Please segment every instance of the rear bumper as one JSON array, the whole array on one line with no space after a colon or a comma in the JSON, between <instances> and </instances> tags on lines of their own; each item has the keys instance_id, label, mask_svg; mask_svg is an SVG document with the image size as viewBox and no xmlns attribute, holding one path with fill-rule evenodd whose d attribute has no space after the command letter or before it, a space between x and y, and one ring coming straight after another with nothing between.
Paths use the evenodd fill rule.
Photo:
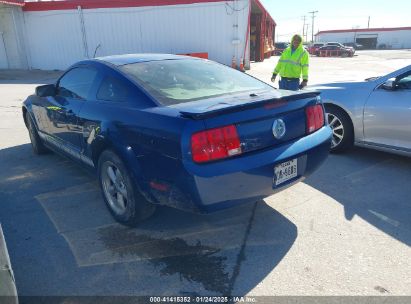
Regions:
<instances>
[{"instance_id":1,"label":"rear bumper","mask_svg":"<svg viewBox=\"0 0 411 304\"><path fill-rule=\"evenodd\" d=\"M173 168L168 171L170 178L174 182L167 182L163 177L156 180L162 185L163 189L157 189L147 186L150 190L146 193L153 203L164 205L187 211L199 213L208 213L246 203L255 202L293 185L313 173L327 158L330 150L332 130L326 126L312 134L274 148L256 152L251 152L234 158L201 165L196 164L191 161L176 162L174 166L159 166ZM277 186L274 186L274 167L278 164L297 158L297 176Z\"/></svg>"},{"instance_id":2,"label":"rear bumper","mask_svg":"<svg viewBox=\"0 0 411 304\"><path fill-rule=\"evenodd\" d=\"M253 202L267 197L292 185L308 176L316 170L326 159L329 153L331 137L331 130L327 125L313 134L292 142L263 152L253 153L236 158L202 166L194 165L188 171L192 172L194 179L194 190L197 198L194 202L198 210L202 212L211 212L237 205L242 203ZM298 165L298 169L297 176L290 180L283 183L278 186L274 186L274 168L276 165L292 159L297 159Z\"/></svg>"}]
</instances>

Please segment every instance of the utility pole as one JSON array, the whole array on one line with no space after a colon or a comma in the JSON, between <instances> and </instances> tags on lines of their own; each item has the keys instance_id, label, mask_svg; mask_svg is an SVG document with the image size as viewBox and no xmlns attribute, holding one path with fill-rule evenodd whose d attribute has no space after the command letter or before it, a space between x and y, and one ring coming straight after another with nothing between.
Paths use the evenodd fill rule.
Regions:
<instances>
[{"instance_id":1,"label":"utility pole","mask_svg":"<svg viewBox=\"0 0 411 304\"><path fill-rule=\"evenodd\" d=\"M315 14L319 12L317 11L311 11L313 12L309 12L307 13L312 14L312 42L314 42L314 24Z\"/></svg>"},{"instance_id":2,"label":"utility pole","mask_svg":"<svg viewBox=\"0 0 411 304\"><path fill-rule=\"evenodd\" d=\"M368 29L370 26L370 15L368 18Z\"/></svg>"},{"instance_id":3,"label":"utility pole","mask_svg":"<svg viewBox=\"0 0 411 304\"><path fill-rule=\"evenodd\" d=\"M302 16L303 20L303 26L302 37L304 37L305 29L305 24L306 26L305 20L306 22L306 16Z\"/></svg>"},{"instance_id":4,"label":"utility pole","mask_svg":"<svg viewBox=\"0 0 411 304\"><path fill-rule=\"evenodd\" d=\"M305 32L305 36L304 41L307 42L308 42L308 31L309 25L307 22Z\"/></svg>"}]
</instances>

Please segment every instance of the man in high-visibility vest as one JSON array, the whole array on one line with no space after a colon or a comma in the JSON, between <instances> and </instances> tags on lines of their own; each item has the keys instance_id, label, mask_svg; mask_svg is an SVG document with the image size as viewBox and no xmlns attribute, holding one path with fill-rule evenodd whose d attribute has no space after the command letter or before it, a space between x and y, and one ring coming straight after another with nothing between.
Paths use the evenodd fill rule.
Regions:
<instances>
[{"instance_id":1,"label":"man in high-visibility vest","mask_svg":"<svg viewBox=\"0 0 411 304\"><path fill-rule=\"evenodd\" d=\"M279 88L287 90L296 90L304 88L307 84L308 80L309 58L309 54L307 50L303 47L302 38L300 35L294 35L290 46L284 50L276 66L272 76L271 81L274 82L278 73L281 77L279 84ZM300 78L302 76L302 81L300 84Z\"/></svg>"}]
</instances>

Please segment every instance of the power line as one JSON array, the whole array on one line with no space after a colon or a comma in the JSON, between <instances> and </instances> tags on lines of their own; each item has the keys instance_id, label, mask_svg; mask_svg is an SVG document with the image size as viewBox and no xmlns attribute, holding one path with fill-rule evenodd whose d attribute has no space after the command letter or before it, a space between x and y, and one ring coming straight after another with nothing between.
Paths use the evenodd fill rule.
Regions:
<instances>
[{"instance_id":1,"label":"power line","mask_svg":"<svg viewBox=\"0 0 411 304\"><path fill-rule=\"evenodd\" d=\"M281 34L277 34L279 37L290 36L296 33L294 32L289 32L291 33Z\"/></svg>"},{"instance_id":2,"label":"power line","mask_svg":"<svg viewBox=\"0 0 411 304\"><path fill-rule=\"evenodd\" d=\"M274 19L277 21L281 21L296 20L300 18L297 17L290 17L286 18L278 18Z\"/></svg>"}]
</instances>

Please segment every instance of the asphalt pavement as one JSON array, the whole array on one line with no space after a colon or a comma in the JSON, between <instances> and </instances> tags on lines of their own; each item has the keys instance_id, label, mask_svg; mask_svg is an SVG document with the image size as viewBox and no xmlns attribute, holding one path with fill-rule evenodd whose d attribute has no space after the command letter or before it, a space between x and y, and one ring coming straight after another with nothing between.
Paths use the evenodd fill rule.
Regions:
<instances>
[{"instance_id":1,"label":"asphalt pavement","mask_svg":"<svg viewBox=\"0 0 411 304\"><path fill-rule=\"evenodd\" d=\"M209 215L196 215L161 206L152 219L135 228L127 228L114 222L105 207L95 178L70 161L55 154L37 156L32 153L28 135L21 114L21 103L38 84L49 83L58 76L60 72L22 71L0 72L0 218L15 276L18 293L22 296L135 295L228 295L271 296L275 295L316 296L411 295L411 159L386 153L356 148L346 154L330 156L324 165L307 180L262 201ZM411 51L358 52L355 58L312 58L310 84L328 81L376 76L411 63ZM268 82L278 56L260 63L252 64L251 74Z\"/></svg>"}]
</instances>

